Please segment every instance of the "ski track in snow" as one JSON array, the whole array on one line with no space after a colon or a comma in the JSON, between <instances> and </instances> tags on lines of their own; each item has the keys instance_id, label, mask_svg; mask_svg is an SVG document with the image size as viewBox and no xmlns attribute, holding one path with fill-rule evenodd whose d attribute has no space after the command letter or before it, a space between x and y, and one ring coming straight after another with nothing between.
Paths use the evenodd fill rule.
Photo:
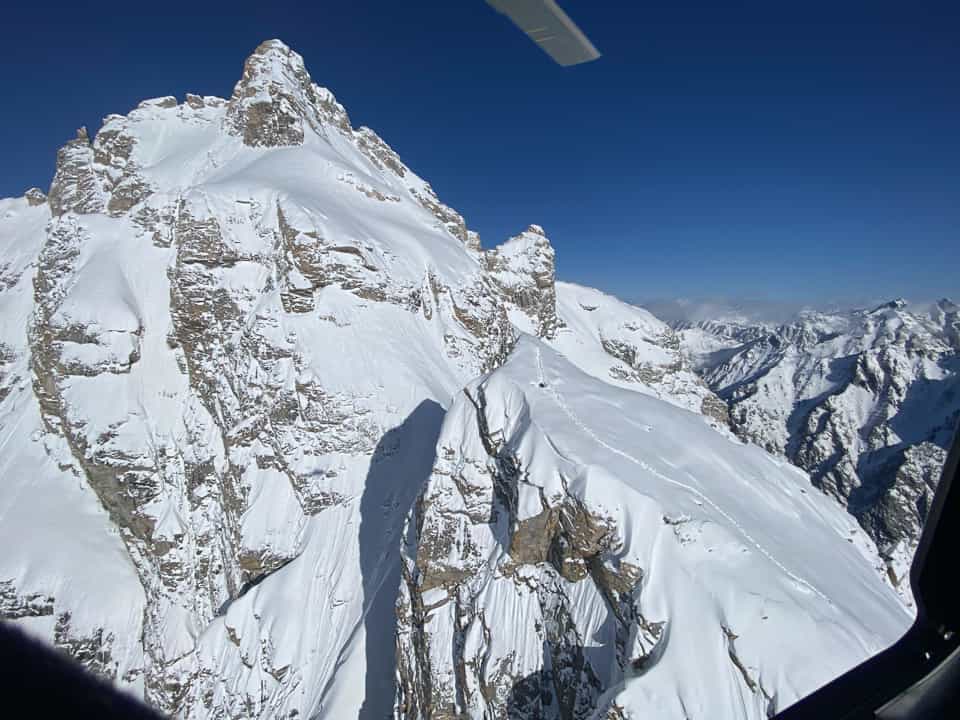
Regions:
<instances>
[{"instance_id":1,"label":"ski track in snow","mask_svg":"<svg viewBox=\"0 0 960 720\"><path fill-rule=\"evenodd\" d=\"M539 383L548 393L557 405L577 427L601 447L635 464L645 471L665 482L686 490L707 504L734 526L747 541L751 545L791 579L805 587L832 606L832 601L811 583L791 571L780 562L765 548L736 520L703 492L694 487L663 474L645 462L607 443L598 436L576 415L556 389L547 381L543 365L541 347L536 347L536 357Z\"/></svg>"}]
</instances>

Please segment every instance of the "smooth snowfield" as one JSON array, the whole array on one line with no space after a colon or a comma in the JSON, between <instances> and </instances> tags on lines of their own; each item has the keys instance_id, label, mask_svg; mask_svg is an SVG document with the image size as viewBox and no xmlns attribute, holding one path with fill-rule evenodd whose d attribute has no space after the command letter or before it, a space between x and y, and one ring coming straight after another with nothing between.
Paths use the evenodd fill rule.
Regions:
<instances>
[{"instance_id":1,"label":"smooth snowfield","mask_svg":"<svg viewBox=\"0 0 960 720\"><path fill-rule=\"evenodd\" d=\"M568 491L581 498L590 511L612 519L621 537L618 559L640 568L645 574L636 599L647 621L666 624L652 662L616 681L598 706L598 711L615 701L633 717L680 718L766 718L895 641L908 628L911 618L866 557L876 558L875 549L853 519L828 498L813 490L805 473L755 447L740 443L712 430L704 418L642 394L626 392L587 376L543 343L524 336L505 365L469 388L474 394L482 387L491 434L501 438L519 459L527 484L520 485L519 520L539 513L540 487L547 498ZM535 657L540 651L530 614L517 613L485 620L508 650ZM451 409L441 435L440 446L461 445L475 407L462 395ZM475 590L482 598L522 591L503 590L512 583L496 577L503 558L492 539L488 544L488 591ZM586 604L573 610L588 639L599 633L596 598L574 593ZM489 612L504 608L502 601L488 600Z\"/></svg>"}]
</instances>

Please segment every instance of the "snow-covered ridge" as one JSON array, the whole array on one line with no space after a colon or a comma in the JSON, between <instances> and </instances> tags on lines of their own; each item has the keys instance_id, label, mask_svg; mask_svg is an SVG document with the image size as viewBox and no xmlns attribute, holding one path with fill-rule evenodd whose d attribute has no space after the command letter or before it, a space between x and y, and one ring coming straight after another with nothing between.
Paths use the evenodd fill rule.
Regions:
<instances>
[{"instance_id":1,"label":"snow-covered ridge","mask_svg":"<svg viewBox=\"0 0 960 720\"><path fill-rule=\"evenodd\" d=\"M597 290L563 282L557 282L557 307L559 332L547 341L581 370L618 386L653 395L673 404L698 412L711 419L717 428L726 428L728 421L726 407L698 376L680 348L680 337L674 330L642 308L635 307Z\"/></svg>"},{"instance_id":2,"label":"snow-covered ridge","mask_svg":"<svg viewBox=\"0 0 960 720\"><path fill-rule=\"evenodd\" d=\"M521 717L701 717L766 718L895 639L910 620L864 556L872 554L872 543L847 513L810 487L807 476L789 464L710 429L701 417L639 393L625 392L587 376L546 346L524 337L504 366L470 385L457 397L442 427L434 471L409 523L400 611L399 715L420 717L431 711L480 718L506 713Z\"/></svg>"}]
</instances>

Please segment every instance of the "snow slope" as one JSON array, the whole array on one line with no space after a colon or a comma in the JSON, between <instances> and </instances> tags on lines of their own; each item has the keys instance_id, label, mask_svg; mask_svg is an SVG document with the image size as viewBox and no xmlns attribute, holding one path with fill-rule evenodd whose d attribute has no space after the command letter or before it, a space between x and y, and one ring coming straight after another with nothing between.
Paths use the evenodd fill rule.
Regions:
<instances>
[{"instance_id":1,"label":"snow slope","mask_svg":"<svg viewBox=\"0 0 960 720\"><path fill-rule=\"evenodd\" d=\"M897 639L911 619L865 557L877 558L871 541L846 512L812 488L802 470L711 429L703 417L638 393L623 392L582 373L558 353L525 336L504 366L467 386L449 410L438 440L437 465L409 523L401 612L398 714L424 716L424 706L476 718L514 713L524 717L607 717L766 718ZM424 675L430 678L430 696L422 692Z\"/></svg>"},{"instance_id":2,"label":"snow slope","mask_svg":"<svg viewBox=\"0 0 960 720\"><path fill-rule=\"evenodd\" d=\"M726 426L726 408L693 370L680 350L680 337L667 325L642 308L630 305L597 290L565 282L557 282L557 310L560 328L554 338L548 340L552 346L583 371L618 386L646 393L715 419L718 427Z\"/></svg>"},{"instance_id":3,"label":"snow slope","mask_svg":"<svg viewBox=\"0 0 960 720\"><path fill-rule=\"evenodd\" d=\"M45 203L33 203L31 198L0 200L0 255L3 259L0 274L0 477L4 478L0 502L0 544L5 550L0 556L0 615L16 621L21 628L74 654L88 653L93 668L121 676L143 665L143 652L139 642L145 598L130 558L106 512L88 488L63 439L44 430L39 403L32 389L27 332L33 305L35 262L50 214ZM62 603L61 598L73 598L76 602Z\"/></svg>"}]
</instances>

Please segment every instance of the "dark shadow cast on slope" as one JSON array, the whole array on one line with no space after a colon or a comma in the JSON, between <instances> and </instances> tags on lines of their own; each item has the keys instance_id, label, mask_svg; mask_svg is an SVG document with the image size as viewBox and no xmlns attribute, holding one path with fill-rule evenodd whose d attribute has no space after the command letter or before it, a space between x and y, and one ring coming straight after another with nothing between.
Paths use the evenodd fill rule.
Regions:
<instances>
[{"instance_id":1,"label":"dark shadow cast on slope","mask_svg":"<svg viewBox=\"0 0 960 720\"><path fill-rule=\"evenodd\" d=\"M391 716L394 693L396 656L395 643L396 624L395 603L400 587L400 544L404 521L432 470L436 446L445 412L438 403L428 400L420 403L401 425L387 432L380 440L373 454L360 505L359 548L363 590L366 667L365 680L365 699L359 713L359 720L377 720Z\"/></svg>"},{"instance_id":2,"label":"dark shadow cast on slope","mask_svg":"<svg viewBox=\"0 0 960 720\"><path fill-rule=\"evenodd\" d=\"M600 680L600 676L608 676L613 659L609 656L614 652L612 645L589 647L578 645L554 645L544 640L543 647L544 667L517 680L511 688L502 712L506 720L525 720L530 718L583 720L597 710L597 700L609 688Z\"/></svg>"}]
</instances>

